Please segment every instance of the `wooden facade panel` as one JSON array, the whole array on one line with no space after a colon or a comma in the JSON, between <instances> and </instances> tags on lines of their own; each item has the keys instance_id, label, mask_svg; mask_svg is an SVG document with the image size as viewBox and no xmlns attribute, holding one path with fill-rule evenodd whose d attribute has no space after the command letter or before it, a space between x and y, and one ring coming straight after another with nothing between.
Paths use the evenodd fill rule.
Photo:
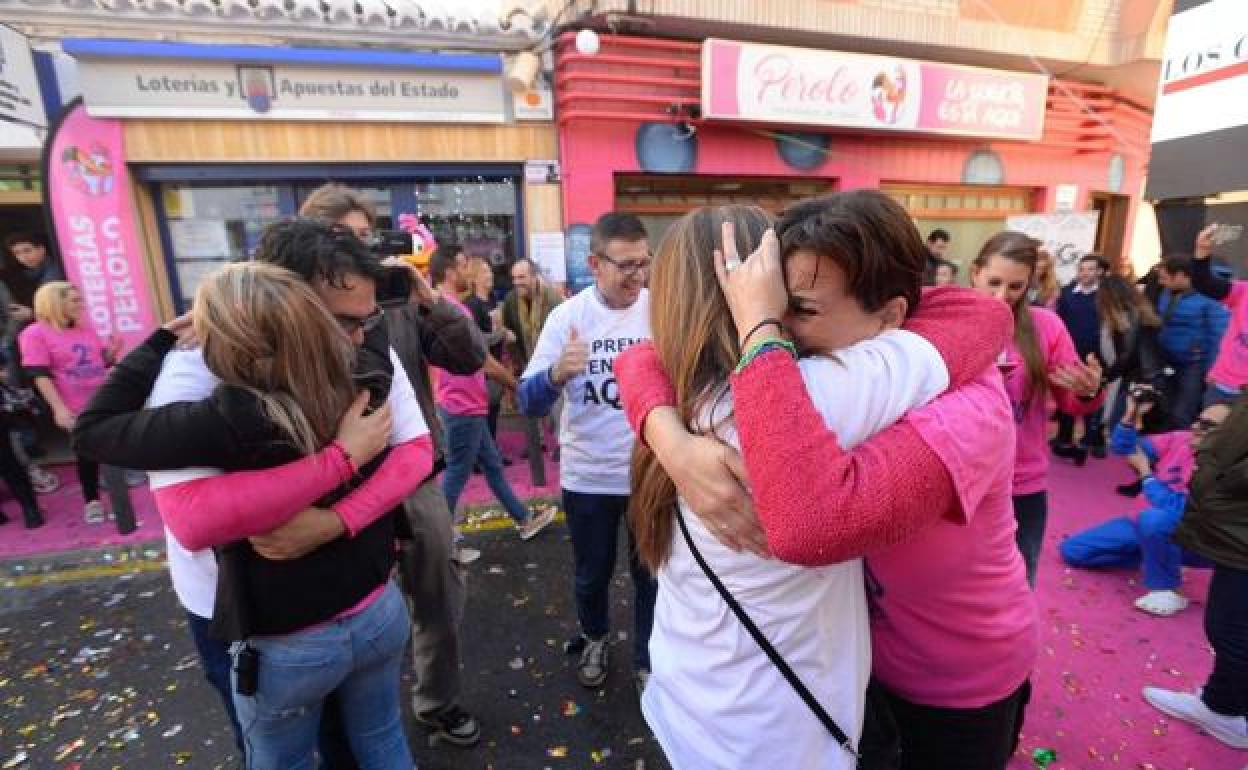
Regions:
<instances>
[{"instance_id":1,"label":"wooden facade panel","mask_svg":"<svg viewBox=\"0 0 1248 770\"><path fill-rule=\"evenodd\" d=\"M557 157L557 140L554 124L480 125L428 125L393 123L132 120L126 122L126 160L141 163L198 162L448 162L515 162L531 159L549 159Z\"/></svg>"}]
</instances>

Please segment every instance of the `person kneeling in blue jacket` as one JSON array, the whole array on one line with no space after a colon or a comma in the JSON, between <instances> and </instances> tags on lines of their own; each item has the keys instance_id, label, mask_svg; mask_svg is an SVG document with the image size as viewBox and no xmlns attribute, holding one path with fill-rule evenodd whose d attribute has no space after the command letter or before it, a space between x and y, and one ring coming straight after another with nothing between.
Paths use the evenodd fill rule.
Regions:
<instances>
[{"instance_id":1,"label":"person kneeling in blue jacket","mask_svg":"<svg viewBox=\"0 0 1248 770\"><path fill-rule=\"evenodd\" d=\"M1190 429L1141 436L1144 417L1154 406L1151 402L1137 404L1134 398L1128 398L1127 413L1111 434L1111 451L1126 458L1127 462L1139 475L1147 505L1136 517L1125 516L1111 519L1068 538L1060 544L1060 555L1068 565L1084 568L1141 566L1143 582L1149 592L1135 600L1135 608L1159 616L1170 616L1186 608L1189 600L1179 592L1182 566L1211 566L1206 561L1175 544L1171 537L1184 512L1194 465L1195 451L1207 432L1225 419L1230 409L1225 405L1211 406L1202 412Z\"/></svg>"}]
</instances>

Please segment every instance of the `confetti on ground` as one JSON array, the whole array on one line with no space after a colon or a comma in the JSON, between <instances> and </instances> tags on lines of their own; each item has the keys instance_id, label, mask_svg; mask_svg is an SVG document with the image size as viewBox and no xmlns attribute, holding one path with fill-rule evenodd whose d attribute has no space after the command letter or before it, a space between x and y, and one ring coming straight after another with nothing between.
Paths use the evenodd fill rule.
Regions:
<instances>
[{"instance_id":1,"label":"confetti on ground","mask_svg":"<svg viewBox=\"0 0 1248 770\"><path fill-rule=\"evenodd\" d=\"M567 746L561 746L552 747L547 749L546 756L552 758L567 758L569 750Z\"/></svg>"}]
</instances>

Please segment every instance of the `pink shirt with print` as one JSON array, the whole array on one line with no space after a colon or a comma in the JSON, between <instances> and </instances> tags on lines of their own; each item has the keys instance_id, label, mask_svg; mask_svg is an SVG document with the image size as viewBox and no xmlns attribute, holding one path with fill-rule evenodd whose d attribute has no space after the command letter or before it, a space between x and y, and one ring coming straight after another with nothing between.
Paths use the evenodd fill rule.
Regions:
<instances>
[{"instance_id":1,"label":"pink shirt with print","mask_svg":"<svg viewBox=\"0 0 1248 770\"><path fill-rule=\"evenodd\" d=\"M1222 301L1232 314L1226 331L1222 339L1219 354L1209 374L1209 378L1215 383L1232 388L1242 388L1248 384L1248 324L1245 319L1248 315L1248 281L1232 281L1230 292Z\"/></svg>"},{"instance_id":2,"label":"pink shirt with print","mask_svg":"<svg viewBox=\"0 0 1248 770\"><path fill-rule=\"evenodd\" d=\"M450 414L460 416L488 416L489 399L484 369L480 369L471 375L456 375L439 368L433 367L436 383L435 395L438 406ZM471 312L463 303L448 293L444 293L443 297L465 315L471 318Z\"/></svg>"},{"instance_id":3,"label":"pink shirt with print","mask_svg":"<svg viewBox=\"0 0 1248 770\"><path fill-rule=\"evenodd\" d=\"M1008 372L1005 382L1013 410L1016 429L1016 448L1013 481L1013 494L1018 497L1046 490L1048 485L1049 451L1047 440L1049 406L1047 397L1028 398L1027 367L1020 351L1011 339L1007 347L1005 361ZM1030 309L1037 340L1049 372L1060 366L1080 363L1073 343L1060 317L1046 309L1034 307ZM1062 411L1075 416L1088 414L1100 407L1104 397L1103 392L1096 398L1084 401L1069 391L1049 385L1048 391Z\"/></svg>"},{"instance_id":4,"label":"pink shirt with print","mask_svg":"<svg viewBox=\"0 0 1248 770\"><path fill-rule=\"evenodd\" d=\"M80 327L57 329L46 322L38 321L25 328L19 336L22 364L25 369L40 368L47 369L55 389L67 408L75 414L80 413L107 376L107 364L103 356L104 346L99 336L92 330Z\"/></svg>"}]
</instances>

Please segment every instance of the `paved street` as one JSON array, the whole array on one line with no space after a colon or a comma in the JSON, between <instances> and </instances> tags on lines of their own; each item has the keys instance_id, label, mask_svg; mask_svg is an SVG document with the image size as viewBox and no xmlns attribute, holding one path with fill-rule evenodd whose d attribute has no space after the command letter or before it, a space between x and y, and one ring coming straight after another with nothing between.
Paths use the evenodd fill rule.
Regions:
<instances>
[{"instance_id":1,"label":"paved street","mask_svg":"<svg viewBox=\"0 0 1248 770\"><path fill-rule=\"evenodd\" d=\"M0 597L0 767L9 770L149 770L171 767L206 770L237 767L238 757L214 692L203 682L184 621L156 552L150 550L124 562L90 554L68 569L44 574L4 567ZM465 634L465 703L482 718L484 735L479 748L432 747L422 730L409 733L421 768L657 768L664 765L637 708L631 677L628 642L618 638L629 628L631 590L622 571L613 594L617 633L610 694L581 689L561 648L575 626L570 601L570 548L563 525L556 525L526 545L508 531L484 532L470 538L485 554L472 568Z\"/></svg>"}]
</instances>

